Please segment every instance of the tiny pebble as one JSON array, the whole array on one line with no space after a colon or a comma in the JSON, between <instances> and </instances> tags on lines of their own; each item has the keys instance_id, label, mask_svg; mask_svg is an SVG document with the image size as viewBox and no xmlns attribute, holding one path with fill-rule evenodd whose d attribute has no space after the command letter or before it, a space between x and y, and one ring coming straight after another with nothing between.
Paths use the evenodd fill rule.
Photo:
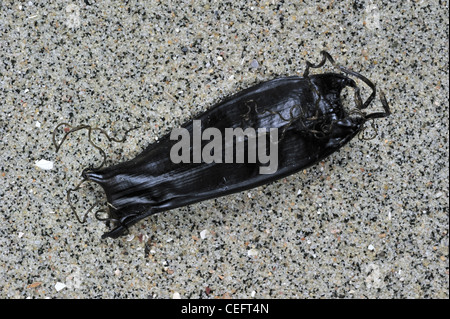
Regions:
<instances>
[{"instance_id":1,"label":"tiny pebble","mask_svg":"<svg viewBox=\"0 0 450 319\"><path fill-rule=\"evenodd\" d=\"M176 291L173 295L173 299L181 299L181 295L177 292Z\"/></svg>"},{"instance_id":2,"label":"tiny pebble","mask_svg":"<svg viewBox=\"0 0 450 319\"><path fill-rule=\"evenodd\" d=\"M200 234L201 239L205 239L209 233L209 231L205 229L206 230L201 231Z\"/></svg>"},{"instance_id":3,"label":"tiny pebble","mask_svg":"<svg viewBox=\"0 0 450 319\"><path fill-rule=\"evenodd\" d=\"M259 64L257 60L252 60L250 66L251 64L251 67L256 69L257 68L259 67Z\"/></svg>"},{"instance_id":4,"label":"tiny pebble","mask_svg":"<svg viewBox=\"0 0 450 319\"><path fill-rule=\"evenodd\" d=\"M41 159L43 160L36 161L35 164L38 167L45 170L49 170L53 169L53 162L45 160Z\"/></svg>"},{"instance_id":5,"label":"tiny pebble","mask_svg":"<svg viewBox=\"0 0 450 319\"><path fill-rule=\"evenodd\" d=\"M255 297L256 293L256 291L252 291L251 293L251 297Z\"/></svg>"},{"instance_id":6,"label":"tiny pebble","mask_svg":"<svg viewBox=\"0 0 450 319\"><path fill-rule=\"evenodd\" d=\"M253 256L257 256L258 254L258 250L251 248L253 249L248 250L247 252L248 256L253 257Z\"/></svg>"},{"instance_id":7,"label":"tiny pebble","mask_svg":"<svg viewBox=\"0 0 450 319\"><path fill-rule=\"evenodd\" d=\"M60 291L66 287L66 285L64 283L58 282L55 284L55 289L58 291Z\"/></svg>"},{"instance_id":8,"label":"tiny pebble","mask_svg":"<svg viewBox=\"0 0 450 319\"><path fill-rule=\"evenodd\" d=\"M368 247L369 250L373 251L374 250L374 246L370 244Z\"/></svg>"}]
</instances>

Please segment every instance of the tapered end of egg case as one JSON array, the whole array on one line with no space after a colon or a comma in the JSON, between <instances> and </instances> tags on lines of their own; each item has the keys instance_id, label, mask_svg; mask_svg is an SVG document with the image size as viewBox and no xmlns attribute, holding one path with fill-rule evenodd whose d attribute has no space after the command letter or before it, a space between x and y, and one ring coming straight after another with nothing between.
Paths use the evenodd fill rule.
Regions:
<instances>
[{"instance_id":1,"label":"tapered end of egg case","mask_svg":"<svg viewBox=\"0 0 450 319\"><path fill-rule=\"evenodd\" d=\"M138 214L129 213L129 215L121 219L116 220L110 225L110 230L104 233L101 237L102 239L109 238L115 239L125 235L129 233L129 228L135 224L139 221L153 214L153 212L150 208L146 213Z\"/></svg>"},{"instance_id":2,"label":"tapered end of egg case","mask_svg":"<svg viewBox=\"0 0 450 319\"><path fill-rule=\"evenodd\" d=\"M348 78L346 85L355 88L355 100L358 111L366 109L372 102L376 96L377 88L375 84L370 80L364 76L359 73L345 67L341 66L337 64L329 53L325 51L321 51L322 59L318 64L314 64L308 61L307 62L307 66L304 73L304 77L309 77L309 73L311 68L320 68L328 61L335 67L348 76L354 77L360 80L368 86L372 91L369 97L363 102L360 94L360 90L354 81ZM366 113L362 114L365 120L367 120L379 118L383 118L389 116L391 112L388 102L383 92L380 91L379 95L383 110L382 112L378 112ZM330 83L339 85L343 83L339 81L331 81ZM327 89L321 94L329 92L329 88L324 87Z\"/></svg>"},{"instance_id":3,"label":"tapered end of egg case","mask_svg":"<svg viewBox=\"0 0 450 319\"><path fill-rule=\"evenodd\" d=\"M96 212L95 216L97 220L104 221L111 230L106 232L102 235L102 239L109 237L113 238L117 238L124 234L127 230L125 226L120 225L118 217L116 213L115 214L116 209L111 205L107 205L106 209L101 211L107 215L100 217ZM104 173L102 173L101 169L93 169L89 168L83 170L82 175L83 179L89 181L95 182L101 186L105 192L107 199L107 203L111 202L110 201L107 191L106 182L106 178Z\"/></svg>"},{"instance_id":4,"label":"tapered end of egg case","mask_svg":"<svg viewBox=\"0 0 450 319\"><path fill-rule=\"evenodd\" d=\"M96 182L100 184L102 184L102 182L104 178L102 174L92 169L87 168L89 169L84 169L82 172L82 177L87 180Z\"/></svg>"},{"instance_id":5,"label":"tapered end of egg case","mask_svg":"<svg viewBox=\"0 0 450 319\"><path fill-rule=\"evenodd\" d=\"M129 231L129 227L135 224L142 219L154 213L152 211L150 208L146 213L133 214L132 212L128 212L127 216L120 218L116 218L110 217L109 223L110 230L104 233L101 237L102 239L109 238L115 239L122 236L126 235ZM114 208L109 208L110 215L121 215L116 212L114 214Z\"/></svg>"},{"instance_id":6,"label":"tapered end of egg case","mask_svg":"<svg viewBox=\"0 0 450 319\"><path fill-rule=\"evenodd\" d=\"M119 194L124 195L120 192L117 192L117 186L120 190L121 186L117 181L115 175L110 173L110 168L101 168L99 169L86 169L81 173L84 180L95 182L101 186L105 192L107 203L106 208L96 212L95 216L97 220L105 222L110 229L102 235L102 239L109 238L115 239L127 234L129 228L140 220L152 214L153 213L153 209L147 205L136 204L128 205L129 204L120 205L121 200Z\"/></svg>"},{"instance_id":7,"label":"tapered end of egg case","mask_svg":"<svg viewBox=\"0 0 450 319\"><path fill-rule=\"evenodd\" d=\"M125 226L119 225L118 226L109 231L104 233L101 237L103 239L110 238L115 239L122 236L128 232L128 230Z\"/></svg>"}]
</instances>

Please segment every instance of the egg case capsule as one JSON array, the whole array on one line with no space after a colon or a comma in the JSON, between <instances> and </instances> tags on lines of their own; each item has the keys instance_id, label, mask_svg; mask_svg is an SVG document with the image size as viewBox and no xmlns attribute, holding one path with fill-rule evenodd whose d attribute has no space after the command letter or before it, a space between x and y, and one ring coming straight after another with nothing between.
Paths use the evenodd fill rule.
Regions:
<instances>
[{"instance_id":1,"label":"egg case capsule","mask_svg":"<svg viewBox=\"0 0 450 319\"><path fill-rule=\"evenodd\" d=\"M107 218L96 217L111 224L113 228L101 237L116 238L124 234L128 228L140 220L154 214L209 199L231 194L263 185L295 173L317 163L343 146L363 130L366 120L388 116L390 111L383 93L380 97L385 111L376 113L366 114L362 112L374 99L376 90L375 85L363 76L353 71L337 66L344 74L330 73L309 75L309 69L321 67L327 59L336 65L328 53L322 51L323 59L317 66L308 62L303 78L296 76L280 78L261 83L238 93L220 102L182 126L192 137L194 129L194 120L199 120L203 129L214 128L219 130L224 139L226 128L255 128L267 130L277 129L279 133L277 142L277 170L271 174L261 174L259 168L266 165L259 160L252 162L247 160L242 163L207 162L193 163L173 163L169 152L179 140L170 140L170 133L149 146L135 158L112 166L93 169L85 169L82 174L84 181L92 181L100 184L106 195L108 206ZM354 89L357 108L352 111L347 111L342 104L341 93L346 86ZM353 75L365 82L373 91L363 104L356 82L347 75ZM191 142L190 156L192 160L195 151ZM209 142L202 139L202 148ZM250 144L245 142L245 154Z\"/></svg>"}]
</instances>

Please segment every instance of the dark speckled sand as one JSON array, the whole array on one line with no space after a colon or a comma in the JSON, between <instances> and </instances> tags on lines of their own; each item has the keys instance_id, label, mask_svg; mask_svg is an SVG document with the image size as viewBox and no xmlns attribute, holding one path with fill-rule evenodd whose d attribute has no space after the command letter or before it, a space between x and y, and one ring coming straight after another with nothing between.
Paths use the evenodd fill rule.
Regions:
<instances>
[{"instance_id":1,"label":"dark speckled sand","mask_svg":"<svg viewBox=\"0 0 450 319\"><path fill-rule=\"evenodd\" d=\"M291 1L234 1L217 5L206 1L152 1L142 2L90 1L0 1L0 298L320 298L449 298L448 238L449 214L449 110L448 3L444 1L399 1L394 4L371 1ZM125 144L111 143L99 137L97 142L107 151L109 164L132 158L152 142L221 99L251 85L280 76L301 75L307 60L318 62L325 48L339 63L364 74L384 90L392 106L392 117L376 121L377 137L369 141L356 140L316 166L272 184L249 191L193 205L148 218L130 229L130 235L116 240L100 240L106 226L90 215L85 226L76 222L65 199L66 190L79 182L82 168L101 163L100 154L91 147L84 132L72 135L56 155L50 136L58 122L98 126L119 137L130 127L139 126ZM103 196L100 188L78 191L77 208L81 211ZM46 170L34 165L39 159L53 162L53 168ZM379 100L371 108L381 109Z\"/></svg>"}]
</instances>

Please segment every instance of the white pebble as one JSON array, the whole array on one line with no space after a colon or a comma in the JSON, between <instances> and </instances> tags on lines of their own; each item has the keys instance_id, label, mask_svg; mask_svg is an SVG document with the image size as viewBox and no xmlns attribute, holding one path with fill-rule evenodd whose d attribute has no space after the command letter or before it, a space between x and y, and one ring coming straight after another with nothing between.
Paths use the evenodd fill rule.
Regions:
<instances>
[{"instance_id":1,"label":"white pebble","mask_svg":"<svg viewBox=\"0 0 450 319\"><path fill-rule=\"evenodd\" d=\"M55 284L55 289L58 291L60 291L66 287L66 285L64 283L58 282Z\"/></svg>"},{"instance_id":2,"label":"white pebble","mask_svg":"<svg viewBox=\"0 0 450 319\"><path fill-rule=\"evenodd\" d=\"M18 238L22 238L24 234L23 232L18 232Z\"/></svg>"},{"instance_id":3,"label":"white pebble","mask_svg":"<svg viewBox=\"0 0 450 319\"><path fill-rule=\"evenodd\" d=\"M256 291L252 291L251 293L251 297L255 297L256 293Z\"/></svg>"},{"instance_id":4,"label":"white pebble","mask_svg":"<svg viewBox=\"0 0 450 319\"><path fill-rule=\"evenodd\" d=\"M45 170L49 170L53 169L53 162L45 160L41 159L43 160L36 161L35 164L38 167Z\"/></svg>"},{"instance_id":5,"label":"white pebble","mask_svg":"<svg viewBox=\"0 0 450 319\"><path fill-rule=\"evenodd\" d=\"M251 248L253 249L248 250L247 253L249 257L257 256L258 254L258 250Z\"/></svg>"},{"instance_id":6,"label":"white pebble","mask_svg":"<svg viewBox=\"0 0 450 319\"><path fill-rule=\"evenodd\" d=\"M256 69L257 67L258 69L259 65L258 61L254 59L254 60L251 61L250 65L251 67Z\"/></svg>"},{"instance_id":7,"label":"white pebble","mask_svg":"<svg viewBox=\"0 0 450 319\"><path fill-rule=\"evenodd\" d=\"M206 230L201 231L200 234L201 239L204 239L208 236L209 232L209 231L205 229Z\"/></svg>"},{"instance_id":8,"label":"white pebble","mask_svg":"<svg viewBox=\"0 0 450 319\"><path fill-rule=\"evenodd\" d=\"M177 292L176 291L173 295L173 299L181 299L181 295Z\"/></svg>"},{"instance_id":9,"label":"white pebble","mask_svg":"<svg viewBox=\"0 0 450 319\"><path fill-rule=\"evenodd\" d=\"M371 243L368 247L369 250L373 251L375 249L373 245Z\"/></svg>"},{"instance_id":10,"label":"white pebble","mask_svg":"<svg viewBox=\"0 0 450 319\"><path fill-rule=\"evenodd\" d=\"M40 128L41 127L41 123L38 121L36 121L35 126L36 128Z\"/></svg>"}]
</instances>

